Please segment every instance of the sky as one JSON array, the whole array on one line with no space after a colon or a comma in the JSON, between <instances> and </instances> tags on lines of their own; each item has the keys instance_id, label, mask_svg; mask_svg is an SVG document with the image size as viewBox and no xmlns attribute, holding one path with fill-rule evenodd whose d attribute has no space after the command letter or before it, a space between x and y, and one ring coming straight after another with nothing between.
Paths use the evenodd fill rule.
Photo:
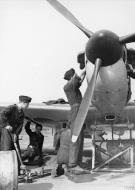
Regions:
<instances>
[{"instance_id":1,"label":"sky","mask_svg":"<svg viewBox=\"0 0 135 190\"><path fill-rule=\"evenodd\" d=\"M18 101L18 95L27 95L31 96L34 102L41 102L61 98L66 99L63 89L65 82L63 78L64 72L72 67L77 71L78 75L80 72L76 58L77 54L81 51L85 50L85 46L88 40L86 36L83 33L48 4L46 0L0 0L0 61L1 65L0 74L0 102L11 102ZM135 17L135 0L60 0L61 3L72 12L81 23L87 28L93 32L103 29L107 29L113 31L119 36L127 35L135 32L135 27L134 23ZM135 81L132 81L132 99L135 99ZM84 94L86 87L86 80L81 89ZM129 47L135 48L135 43L127 45Z\"/></svg>"}]
</instances>

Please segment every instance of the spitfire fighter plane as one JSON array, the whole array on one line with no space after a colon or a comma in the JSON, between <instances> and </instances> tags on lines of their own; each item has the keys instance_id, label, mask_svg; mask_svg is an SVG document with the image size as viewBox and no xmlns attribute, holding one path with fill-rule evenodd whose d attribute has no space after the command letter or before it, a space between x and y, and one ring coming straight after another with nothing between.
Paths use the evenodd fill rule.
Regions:
<instances>
[{"instance_id":1,"label":"spitfire fighter plane","mask_svg":"<svg viewBox=\"0 0 135 190\"><path fill-rule=\"evenodd\" d=\"M86 76L88 83L88 85L81 104L75 121L74 122L74 128L72 137L72 141L75 142L77 139L83 126L84 122L89 126L96 125L96 129L100 126L104 128L110 127L112 128L116 127L117 129L122 128L134 129L135 119L134 115L135 111L135 104L129 102L131 90L130 85L130 79L127 73L126 65L127 63L127 51L126 44L129 43L135 42L135 33L125 36L120 37L112 31L106 30L102 30L95 32L93 32L84 27L75 17L72 13L59 2L56 0L46 0L50 5L60 13L80 30L85 34L88 39L85 49L85 62ZM44 103L37 105L31 105L28 110L27 113L28 116L42 122L51 122L55 123L57 122L61 123L67 121L69 116L70 108L69 104L53 104L49 105ZM91 64L95 65L94 66L94 71L91 77Z\"/></svg>"},{"instance_id":2,"label":"spitfire fighter plane","mask_svg":"<svg viewBox=\"0 0 135 190\"><path fill-rule=\"evenodd\" d=\"M102 30L95 32L93 32L87 29L76 19L72 13L59 2L56 0L47 0L48 3L84 33L88 39L85 49L85 62L86 76L88 83L88 85L86 90L81 104L76 118L73 125L74 125L72 140L75 143L81 131L84 122L90 130L94 125L96 130L100 129L105 130L108 128L115 129L121 132L121 129L130 131L130 138L132 138L131 132L135 129L135 103L129 103L130 97L130 79L127 73L126 65L127 63L127 51L126 44L129 43L135 42L135 33L127 36L120 37L112 31L106 30ZM39 122L50 123L62 123L68 121L70 110L70 105L59 102L56 104L48 104L44 103L40 104L31 104L28 109L26 113L27 116L30 117ZM94 71L91 77L91 64L95 65L94 66ZM1 109L5 107L5 104L1 105Z\"/></svg>"},{"instance_id":3,"label":"spitfire fighter plane","mask_svg":"<svg viewBox=\"0 0 135 190\"><path fill-rule=\"evenodd\" d=\"M132 132L135 128L135 102L129 102L131 95L131 91L130 78L127 73L127 51L126 44L129 43L135 42L135 33L125 36L120 37L112 31L106 30L102 30L95 32L93 32L87 29L76 19L72 13L59 2L56 0L46 0L49 4L84 33L88 39L85 49L84 53L85 61L86 77L88 82L88 85L86 90L81 104L76 118L73 124L73 130L72 141L76 142L81 130L84 123L86 123L87 129L90 130L94 127L94 130L101 130L105 131L110 128L112 132L112 141L113 139L113 133L116 129L116 134L119 136L125 132L120 132L129 130L130 137L129 144L132 137ZM45 103L41 105L31 105L28 110L27 115L39 121L49 122L60 123L67 121L69 116L70 110L70 106L67 104L53 104L49 105ZM91 64L95 65L94 66L94 71L91 77Z\"/></svg>"},{"instance_id":4,"label":"spitfire fighter plane","mask_svg":"<svg viewBox=\"0 0 135 190\"><path fill-rule=\"evenodd\" d=\"M72 141L75 143L85 122L86 126L85 135L90 132L95 134L95 131L107 131L111 128L112 136L111 141L107 141L110 152L108 147L106 152L101 149L97 149L104 153L110 157L97 167L95 167L94 157L92 155L92 169L95 170L110 162L130 149L131 155L131 166L133 166L135 155L133 153L135 142L132 135L133 130L135 130L135 102L129 102L131 94L130 78L127 73L127 51L126 44L129 43L135 42L135 33L133 34L121 37L109 30L101 30L96 32L92 32L84 27L73 15L69 10L56 0L46 0L48 3L84 33L88 39L84 52L86 76L88 83L88 85L84 95L76 118L73 124L73 128ZM61 123L68 122L70 112L70 108L69 104L59 101L54 101L51 103L31 104L25 114L30 118L32 122L51 123ZM0 178L3 183L2 185L2 189L6 189L6 187L10 185L11 189L17 189L18 184L17 159L14 151L10 153L10 151L4 152L1 151L1 173ZM129 131L130 137L126 142L122 139L119 144L121 151L120 153L118 145L114 143L113 135L114 131L120 136L122 134L126 131ZM9 104L0 103L0 111ZM91 77L91 63L95 68ZM94 147L93 151L94 153L96 145L94 138L93 140ZM123 150L122 144L126 146ZM5 168L5 162L7 167Z\"/></svg>"},{"instance_id":5,"label":"spitfire fighter plane","mask_svg":"<svg viewBox=\"0 0 135 190\"><path fill-rule=\"evenodd\" d=\"M74 142L76 141L81 130L84 122L91 125L95 123L106 125L117 126L125 126L130 127L134 125L134 104L132 105L128 103L130 96L130 80L127 74L126 63L127 65L127 53L126 44L129 43L135 42L135 34L133 34L121 37L111 31L107 30L101 30L94 33L87 29L74 17L72 13L59 2L56 0L47 0L47 2L67 19L71 22L85 34L88 39L85 49L85 63L86 75L88 83L88 86L84 95L78 114L74 123L74 128L73 132L72 141ZM67 106L64 107L64 105L60 106L57 105L56 107L52 105L53 106L47 107L43 107L41 112L45 113L45 108L49 111L43 116L56 121L62 120L66 120L69 110ZM94 66L94 71L91 78L91 64L95 65ZM89 105L92 103L92 106Z\"/></svg>"}]
</instances>

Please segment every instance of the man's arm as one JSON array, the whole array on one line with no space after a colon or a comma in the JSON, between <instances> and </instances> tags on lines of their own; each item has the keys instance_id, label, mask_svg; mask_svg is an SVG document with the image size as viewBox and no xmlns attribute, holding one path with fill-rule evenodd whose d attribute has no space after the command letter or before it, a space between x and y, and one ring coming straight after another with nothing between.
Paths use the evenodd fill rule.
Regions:
<instances>
[{"instance_id":1,"label":"man's arm","mask_svg":"<svg viewBox=\"0 0 135 190\"><path fill-rule=\"evenodd\" d=\"M80 75L77 75L76 73L76 78L77 78L79 79L75 81L77 82L78 80L79 82L80 87L82 83L83 82L86 75L86 70L84 69Z\"/></svg>"},{"instance_id":2,"label":"man's arm","mask_svg":"<svg viewBox=\"0 0 135 190\"><path fill-rule=\"evenodd\" d=\"M31 123L32 122L28 121L25 126L25 130L28 135L31 136L33 132L32 132L30 128Z\"/></svg>"},{"instance_id":3,"label":"man's arm","mask_svg":"<svg viewBox=\"0 0 135 190\"><path fill-rule=\"evenodd\" d=\"M135 79L135 70L131 64L128 64L127 67L127 72L130 77L134 79Z\"/></svg>"},{"instance_id":4,"label":"man's arm","mask_svg":"<svg viewBox=\"0 0 135 190\"><path fill-rule=\"evenodd\" d=\"M86 75L86 70L84 69L82 73L80 75L81 80L80 83L81 81L81 85Z\"/></svg>"},{"instance_id":5,"label":"man's arm","mask_svg":"<svg viewBox=\"0 0 135 190\"><path fill-rule=\"evenodd\" d=\"M135 79L135 72L130 72L132 71L128 72L128 74L131 78Z\"/></svg>"},{"instance_id":6,"label":"man's arm","mask_svg":"<svg viewBox=\"0 0 135 190\"><path fill-rule=\"evenodd\" d=\"M9 131L10 129L13 130L11 129L12 127L11 125L10 127L9 121L10 123L9 118L10 116L14 110L14 106L12 105L13 106L9 106L2 111L1 114L1 120L3 127L6 127Z\"/></svg>"}]
</instances>

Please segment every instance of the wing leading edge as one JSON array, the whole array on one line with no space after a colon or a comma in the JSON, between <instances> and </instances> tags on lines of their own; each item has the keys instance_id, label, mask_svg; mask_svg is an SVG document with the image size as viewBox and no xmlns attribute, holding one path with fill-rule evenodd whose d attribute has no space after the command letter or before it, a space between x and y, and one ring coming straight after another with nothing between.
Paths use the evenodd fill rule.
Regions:
<instances>
[{"instance_id":1,"label":"wing leading edge","mask_svg":"<svg viewBox=\"0 0 135 190\"><path fill-rule=\"evenodd\" d=\"M26 114L26 116L30 117L36 120L42 121L48 123L52 122L55 123L61 123L67 121L69 121L68 120L70 116L70 108L69 104L54 104L48 105L44 103L36 104L32 103L34 104L31 104L25 114ZM131 102L127 104L127 105L121 113L119 119L120 120L116 122L119 123L127 123L125 122L134 123L135 125L135 103L133 102ZM88 125L97 123L106 124L106 122L103 115L99 112L98 111L95 107L91 106L90 105L88 113L85 120L85 123L90 124ZM13 104L15 103L0 103L0 112L6 107Z\"/></svg>"}]
</instances>

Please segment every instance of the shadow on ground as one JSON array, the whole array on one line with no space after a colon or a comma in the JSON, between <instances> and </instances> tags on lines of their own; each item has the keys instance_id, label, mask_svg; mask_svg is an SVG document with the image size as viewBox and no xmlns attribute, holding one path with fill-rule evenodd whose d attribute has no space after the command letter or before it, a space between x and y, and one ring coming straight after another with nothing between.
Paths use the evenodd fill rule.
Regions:
<instances>
[{"instance_id":1,"label":"shadow on ground","mask_svg":"<svg viewBox=\"0 0 135 190\"><path fill-rule=\"evenodd\" d=\"M19 186L18 190L48 190L52 189L53 185L52 183L41 183L39 184L25 184L21 186Z\"/></svg>"}]
</instances>

